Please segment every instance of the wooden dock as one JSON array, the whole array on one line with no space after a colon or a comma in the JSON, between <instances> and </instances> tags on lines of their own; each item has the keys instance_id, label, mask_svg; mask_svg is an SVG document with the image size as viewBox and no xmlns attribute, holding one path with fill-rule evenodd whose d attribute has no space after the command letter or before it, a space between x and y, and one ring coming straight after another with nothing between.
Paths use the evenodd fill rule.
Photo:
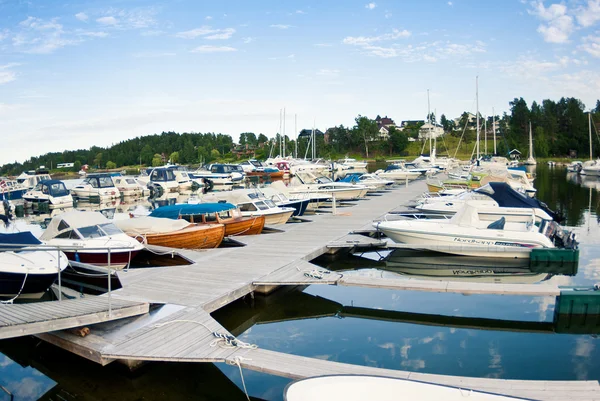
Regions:
<instances>
[{"instance_id":1,"label":"wooden dock","mask_svg":"<svg viewBox=\"0 0 600 401\"><path fill-rule=\"evenodd\" d=\"M110 310L108 297L89 296L84 298L59 301L18 304L12 304L0 305L0 339L3 339L67 329L145 314L149 312L149 303L136 302L120 299L114 299L110 301Z\"/></svg>"},{"instance_id":2,"label":"wooden dock","mask_svg":"<svg viewBox=\"0 0 600 401\"><path fill-rule=\"evenodd\" d=\"M195 262L191 265L122 271L118 273L124 288L113 292L113 298L136 303L165 304L161 308L128 321L99 323L91 328L91 334L82 338L65 331L52 332L38 335L42 339L104 365L116 360L138 361L217 362L237 363L246 368L292 378L298 378L337 373L375 374L445 384L543 400L572 399L583 400L600 398L600 387L597 381L547 382L543 381L517 381L422 374L326 361L259 349L224 348L215 342L214 332L227 333L221 325L211 317L210 313L265 286L322 284L385 287L382 280L354 278L334 272L328 273L308 261L329 251L327 244L339 242L351 232L369 226L370 222L426 190L424 181L416 181L405 187L395 189L382 196L370 197L354 206L330 214L311 216L311 222L277 226L285 232L235 238L248 246L237 248L224 248L207 251L181 251L182 256ZM445 292L465 292L464 283L439 283L423 280L397 280L385 288L414 289ZM528 294L545 295L530 288ZM503 287L503 293L512 293L511 287Z\"/></svg>"}]
</instances>

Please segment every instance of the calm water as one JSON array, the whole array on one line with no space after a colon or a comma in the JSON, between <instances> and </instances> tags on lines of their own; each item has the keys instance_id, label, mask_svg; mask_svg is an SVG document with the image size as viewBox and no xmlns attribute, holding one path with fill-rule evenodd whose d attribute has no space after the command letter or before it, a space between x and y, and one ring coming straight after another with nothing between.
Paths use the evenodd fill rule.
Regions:
<instances>
[{"instance_id":1,"label":"calm water","mask_svg":"<svg viewBox=\"0 0 600 401\"><path fill-rule=\"evenodd\" d=\"M302 289L283 289L270 296L239 301L213 314L222 324L245 341L255 343L264 348L295 354L363 365L422 372L484 377L561 380L576 379L600 379L600 343L595 335L565 334L554 322L554 297L537 297L443 294L320 286L314 286ZM218 365L153 363L131 376L115 364L102 367L29 338L0 342L0 383L16 395L15 400L59 399L76 400L231 400L244 399L239 372L236 367ZM540 199L566 216L565 224L575 229L581 241L580 262L575 275L540 274L535 277L524 275L518 280L566 285L589 285L600 281L599 181L567 176L563 169L540 166L537 170L536 185ZM340 260L319 262L344 270L361 267L343 274L364 274L395 275L388 260L379 260L381 255L366 255ZM283 389L289 380L245 370L244 375L250 394L258 399L281 400ZM147 205L131 205L126 210L133 210ZM9 399L0 392L0 401Z\"/></svg>"}]
</instances>

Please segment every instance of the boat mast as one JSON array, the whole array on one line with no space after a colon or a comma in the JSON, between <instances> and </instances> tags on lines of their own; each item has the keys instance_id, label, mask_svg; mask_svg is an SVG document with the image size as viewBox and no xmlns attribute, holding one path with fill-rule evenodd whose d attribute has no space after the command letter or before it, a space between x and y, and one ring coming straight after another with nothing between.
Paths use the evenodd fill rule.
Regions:
<instances>
[{"instance_id":1,"label":"boat mast","mask_svg":"<svg viewBox=\"0 0 600 401\"><path fill-rule=\"evenodd\" d=\"M488 154L487 151L487 115L486 118L484 120L484 151L486 155Z\"/></svg>"},{"instance_id":2,"label":"boat mast","mask_svg":"<svg viewBox=\"0 0 600 401\"><path fill-rule=\"evenodd\" d=\"M297 114L295 114L294 123L295 121L295 131L296 135L295 146L295 158L298 158L298 139L297 122Z\"/></svg>"},{"instance_id":3,"label":"boat mast","mask_svg":"<svg viewBox=\"0 0 600 401\"><path fill-rule=\"evenodd\" d=\"M282 109L280 109L279 122L279 131L280 139L279 146L280 150L279 151L279 155L281 155L283 146L282 145L282 135L281 137L282 129Z\"/></svg>"},{"instance_id":4,"label":"boat mast","mask_svg":"<svg viewBox=\"0 0 600 401\"><path fill-rule=\"evenodd\" d=\"M479 145L480 135L479 114L479 109L478 88L478 76L476 76L476 113L477 133L477 142L476 146L477 152L476 157L477 161L479 159L480 151Z\"/></svg>"},{"instance_id":5,"label":"boat mast","mask_svg":"<svg viewBox=\"0 0 600 401\"><path fill-rule=\"evenodd\" d=\"M532 125L530 120L529 125L529 158L533 159L533 150L532 133Z\"/></svg>"},{"instance_id":6,"label":"boat mast","mask_svg":"<svg viewBox=\"0 0 600 401\"><path fill-rule=\"evenodd\" d=\"M591 120L591 110L588 114L589 135L590 156L590 161L594 160L593 159L592 148L592 139Z\"/></svg>"},{"instance_id":7,"label":"boat mast","mask_svg":"<svg viewBox=\"0 0 600 401\"><path fill-rule=\"evenodd\" d=\"M496 134L495 117L495 112L493 107L493 130L494 148L494 155L498 154L497 153L496 142Z\"/></svg>"},{"instance_id":8,"label":"boat mast","mask_svg":"<svg viewBox=\"0 0 600 401\"><path fill-rule=\"evenodd\" d=\"M315 156L315 134L315 120L313 120L313 126L311 135L312 145L311 158L314 162Z\"/></svg>"},{"instance_id":9,"label":"boat mast","mask_svg":"<svg viewBox=\"0 0 600 401\"><path fill-rule=\"evenodd\" d=\"M282 157L285 158L286 154L286 141L285 136L286 114L286 110L284 106L283 113L283 135L282 139L283 141L283 146Z\"/></svg>"},{"instance_id":10,"label":"boat mast","mask_svg":"<svg viewBox=\"0 0 600 401\"><path fill-rule=\"evenodd\" d=\"M432 140L431 135L432 137L431 130L431 119L430 106L429 89L427 89L428 107L428 113L429 133L429 146L430 150L429 155L431 159L432 151Z\"/></svg>"}]
</instances>

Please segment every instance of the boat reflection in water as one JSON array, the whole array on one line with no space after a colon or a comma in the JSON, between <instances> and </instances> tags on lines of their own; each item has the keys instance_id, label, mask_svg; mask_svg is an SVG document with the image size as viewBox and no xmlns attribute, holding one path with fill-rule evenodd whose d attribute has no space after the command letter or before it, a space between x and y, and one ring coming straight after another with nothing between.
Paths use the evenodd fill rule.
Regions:
<instances>
[{"instance_id":1,"label":"boat reflection in water","mask_svg":"<svg viewBox=\"0 0 600 401\"><path fill-rule=\"evenodd\" d=\"M347 258L333 262L315 261L331 270L351 272L350 274L385 276L389 273L409 278L444 281L461 281L506 284L533 284L545 281L556 275L573 276L577 274L578 263L558 262L549 262L537 263L528 259L490 258L478 258L455 255L444 255L434 252L403 249L396 249L383 258L377 261L353 255Z\"/></svg>"}]
</instances>

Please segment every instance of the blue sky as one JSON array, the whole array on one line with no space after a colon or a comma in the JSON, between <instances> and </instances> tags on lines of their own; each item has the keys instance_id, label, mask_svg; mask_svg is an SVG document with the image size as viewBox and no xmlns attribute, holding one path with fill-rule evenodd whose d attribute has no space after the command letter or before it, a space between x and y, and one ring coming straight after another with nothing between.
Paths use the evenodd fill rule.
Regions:
<instances>
[{"instance_id":1,"label":"blue sky","mask_svg":"<svg viewBox=\"0 0 600 401\"><path fill-rule=\"evenodd\" d=\"M229 1L213 2L182 0L160 2L120 0L62 2L50 0L0 0L0 130L3 142L0 163L23 160L45 152L108 145L133 137L167 130L226 133L237 139L240 132L251 131L272 136L279 130L279 109L286 108L286 133L293 137L295 113L299 129L315 124L322 129L338 124L351 125L358 113L373 118L378 114L390 116L396 120L425 118L427 111L427 88L430 92L432 110L454 117L466 110L475 112L475 77L479 75L480 111L486 115L506 111L510 100L521 95L528 101L574 95L592 108L600 94L600 0L568 0L560 2L533 0L505 0L497 2L476 0L369 1L256 1Z\"/></svg>"}]
</instances>

